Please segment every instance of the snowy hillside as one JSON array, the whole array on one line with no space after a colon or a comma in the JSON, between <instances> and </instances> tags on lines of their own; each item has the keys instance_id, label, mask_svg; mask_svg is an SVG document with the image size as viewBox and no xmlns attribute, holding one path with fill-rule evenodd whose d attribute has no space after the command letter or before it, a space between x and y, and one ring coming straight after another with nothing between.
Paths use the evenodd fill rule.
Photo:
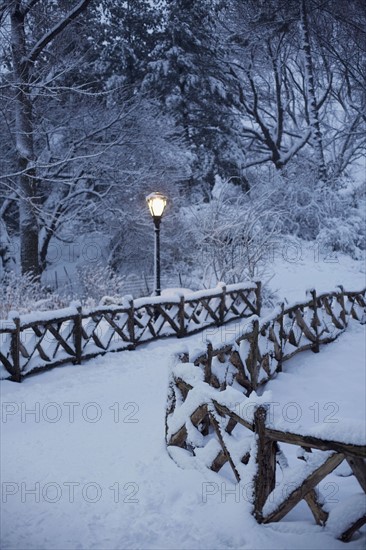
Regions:
<instances>
[{"instance_id":1,"label":"snowy hillside","mask_svg":"<svg viewBox=\"0 0 366 550\"><path fill-rule=\"evenodd\" d=\"M228 326L181 340L172 339L143 345L139 350L106 355L79 366L68 366L24 380L22 384L2 381L2 425L1 470L3 494L1 522L2 548L63 549L181 548L192 549L330 549L343 548L344 544L337 540L330 527L317 527L303 500L282 522L259 526L250 513L250 505L243 492L238 493L230 473L224 470L220 476L208 470L182 469L167 454L164 437L168 374L174 354L183 349L203 349L208 336L218 345L233 329ZM286 404L295 402L301 411L296 428L317 433L350 433L348 427L363 424L365 416L364 386L365 328L355 321L337 341L322 348L318 355L307 352L289 361L284 372L266 385L271 401L281 403L280 412ZM320 487L329 510L361 488L342 464ZM366 532L364 527L361 535L356 535L346 548L364 548ZM362 276L356 274L348 286L360 286ZM291 430L294 410L287 408ZM289 268L284 284L288 285L292 274ZM286 424L282 414L278 421ZM348 382L345 386L345 370Z\"/></svg>"}]
</instances>

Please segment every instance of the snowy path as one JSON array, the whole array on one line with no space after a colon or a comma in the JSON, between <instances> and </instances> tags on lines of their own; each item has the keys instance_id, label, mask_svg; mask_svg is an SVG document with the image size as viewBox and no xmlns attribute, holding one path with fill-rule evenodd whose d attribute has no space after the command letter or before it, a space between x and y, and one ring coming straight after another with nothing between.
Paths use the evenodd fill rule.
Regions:
<instances>
[{"instance_id":1,"label":"snowy path","mask_svg":"<svg viewBox=\"0 0 366 550\"><path fill-rule=\"evenodd\" d=\"M189 343L191 348L202 344L202 334L183 341L167 340L144 346L139 351L114 354L93 360L83 366L64 367L26 380L20 385L9 382L2 383L3 410L13 414L2 415L1 464L3 498L1 522L2 548L72 549L176 548L314 549L344 547L330 532L314 525L310 513L302 502L282 523L259 527L249 514L244 495L226 493L234 487L209 471L181 470L167 455L164 444L164 423L168 369L172 354ZM271 383L275 400L281 394L284 398L284 385L289 384L289 400L293 401L291 379L305 384L307 377L305 370L313 368L312 359L328 356L328 365L336 360L339 353L361 337L361 331L356 329L345 335L319 355L299 358L301 364L280 376L284 379L279 391L280 379ZM308 388L304 385L302 395L320 403L320 414L324 414L322 407L323 394L308 395ZM337 484L355 489L354 478L333 477ZM365 533L361 539L351 542L347 548L363 548ZM217 492L206 496L208 481ZM342 379L334 380L333 389L342 386ZM335 399L330 392L325 399ZM36 409L36 415L25 410Z\"/></svg>"},{"instance_id":2,"label":"snowy path","mask_svg":"<svg viewBox=\"0 0 366 550\"><path fill-rule=\"evenodd\" d=\"M233 491L234 485L210 471L182 470L167 456L164 440L164 425L169 365L173 354L188 346L191 350L203 347L207 336L223 344L240 332L240 323L235 323L183 340L164 340L143 346L137 351L113 354L95 359L81 366L67 366L27 379L20 385L5 380L0 384L2 400L1 437L1 479L2 483L1 544L2 549L197 549L230 549L259 550L365 548L366 531L346 546L335 539L332 533L315 525L307 506L302 502L280 523L260 527L250 515L244 492ZM309 419L320 413L314 430L325 425L324 416L334 411L323 406L334 401L339 407L333 419L361 418L364 359L362 348L362 327L356 326L318 354L303 354L287 363L284 373L270 383L273 401L284 403L298 401L302 409L301 421L309 430ZM330 290L335 284L342 283L349 289L361 288L366 280L359 264L341 255L336 264L307 258L294 262L277 260L273 268L276 274L270 285L290 300L305 299L305 289L314 286L319 290ZM330 503L359 490L354 478L332 475L325 479L330 485L321 489ZM360 366L358 382L352 377L345 379L344 372L354 368L354 362ZM319 371L321 367L336 373L331 386ZM359 361L348 361L348 351L356 346ZM337 429L340 423L327 423L327 429ZM297 411L289 406L287 413L290 417ZM318 382L316 391L311 381L313 375ZM215 494L206 494L209 488Z\"/></svg>"}]
</instances>

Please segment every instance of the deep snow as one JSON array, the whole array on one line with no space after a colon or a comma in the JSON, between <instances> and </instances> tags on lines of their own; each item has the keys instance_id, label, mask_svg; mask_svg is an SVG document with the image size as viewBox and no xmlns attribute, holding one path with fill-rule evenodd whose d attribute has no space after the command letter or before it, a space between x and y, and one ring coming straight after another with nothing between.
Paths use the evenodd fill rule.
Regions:
<instances>
[{"instance_id":1,"label":"deep snow","mask_svg":"<svg viewBox=\"0 0 366 550\"><path fill-rule=\"evenodd\" d=\"M169 368L173 354L187 347L191 350L204 347L208 335L216 344L234 336L233 325L180 340L170 339L141 346L138 351L126 351L97 358L81 366L67 366L27 379L20 385L7 381L2 381L1 456L2 502L1 527L1 548L73 549L178 548L197 549L310 549L365 548L366 528L346 546L335 538L330 529L316 526L304 501L279 523L260 527L251 516L244 492L238 492L227 475L219 476L208 470L182 469L167 455L164 441L165 409ZM335 410L324 407L328 402L339 406L332 417L340 423L327 423L326 430L337 430L342 422L362 422L364 410L364 327L353 322L348 332L317 354L305 353L288 362L284 373L267 385L275 402L298 402L302 409L301 424L319 431L326 423L324 418ZM330 289L337 281L350 289L362 287L364 275L345 261L345 265L304 262L299 264L277 265L273 281L290 300L304 298L304 290L310 286L319 286L319 290ZM337 501L362 493L354 477L342 477L349 472L342 464L337 473L329 476L321 488L330 510L334 509L333 522L337 524ZM285 448L294 461L294 449ZM294 414L296 409L288 407L287 414ZM352 347L352 361L346 359Z\"/></svg>"}]
</instances>

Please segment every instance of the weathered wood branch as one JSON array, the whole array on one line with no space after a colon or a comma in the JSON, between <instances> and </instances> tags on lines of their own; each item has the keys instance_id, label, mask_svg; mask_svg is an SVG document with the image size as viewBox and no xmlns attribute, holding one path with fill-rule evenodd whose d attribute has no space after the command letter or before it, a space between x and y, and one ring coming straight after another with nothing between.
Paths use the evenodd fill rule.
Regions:
<instances>
[{"instance_id":1,"label":"weathered wood branch","mask_svg":"<svg viewBox=\"0 0 366 550\"><path fill-rule=\"evenodd\" d=\"M301 485L291 492L289 496L282 502L278 506L273 512L262 518L262 523L267 523L279 521L281 519L309 493L309 491L313 490L323 478L335 469L344 459L344 455L339 453L334 453L319 467L309 475Z\"/></svg>"},{"instance_id":2,"label":"weathered wood branch","mask_svg":"<svg viewBox=\"0 0 366 550\"><path fill-rule=\"evenodd\" d=\"M361 486L364 492L366 493L366 459L358 458L354 456L346 456L346 460L351 468L353 473Z\"/></svg>"}]
</instances>

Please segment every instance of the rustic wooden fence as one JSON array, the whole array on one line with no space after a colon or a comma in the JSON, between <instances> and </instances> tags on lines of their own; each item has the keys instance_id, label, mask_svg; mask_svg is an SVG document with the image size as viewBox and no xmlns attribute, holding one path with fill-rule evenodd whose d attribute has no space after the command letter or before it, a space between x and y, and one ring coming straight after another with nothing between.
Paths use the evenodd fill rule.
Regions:
<instances>
[{"instance_id":1,"label":"rustic wooden fence","mask_svg":"<svg viewBox=\"0 0 366 550\"><path fill-rule=\"evenodd\" d=\"M182 356L182 361L191 361L204 370L205 380L214 387L223 389L227 384L231 385L233 378L245 390L247 395L282 370L283 363L298 353L310 349L315 352L319 351L319 346L333 341L347 326L350 317L362 322L366 321L366 289L352 292L339 287L340 290L317 295L315 290L309 291L309 299L302 303L296 303L290 306L279 305L270 316L263 318L252 315L244 332L232 343L213 349L211 344L207 345L207 350L201 355L192 359L187 356Z\"/></svg>"},{"instance_id":2,"label":"rustic wooden fence","mask_svg":"<svg viewBox=\"0 0 366 550\"><path fill-rule=\"evenodd\" d=\"M315 487L346 459L362 489L366 494L366 445L352 445L341 441L321 439L316 437L278 430L266 425L267 406L254 406L254 417L252 421L241 416L227 404L219 392L216 400L209 390L203 399L203 385L198 393L191 384L180 378L177 382L181 404L189 413L185 424L172 435L167 424L168 447L174 459L173 447L180 447L193 453L200 463L218 473L225 464L229 465L238 483L244 483L242 497L251 501L253 505L253 513L259 523L267 523L279 521L289 513L303 498L308 505L318 525L334 524L333 516L342 515L342 502L329 514L323 507ZM352 500L353 511L349 512L349 502L344 508L346 521L334 526L333 531L337 537L346 542L350 540L354 532L366 523L365 500L362 496L357 494ZM279 443L299 446L299 457L302 461L298 466L290 468ZM200 400L200 405L192 408L192 402ZM243 427L248 431L247 435L240 431ZM278 468L281 474L278 483Z\"/></svg>"},{"instance_id":3,"label":"rustic wooden fence","mask_svg":"<svg viewBox=\"0 0 366 550\"><path fill-rule=\"evenodd\" d=\"M207 327L218 326L230 321L260 313L260 282L231 285L220 285L216 288L184 295L177 295L167 299L163 297L143 298L133 300L126 297L125 302L122 306L104 306L92 309L83 309L79 306L73 306L62 310L15 316L11 320L0 321L0 377L20 382L23 377L31 373L68 363L80 364L84 360L112 351L120 351L126 349L133 349L140 344L172 335L183 337L202 330Z\"/></svg>"},{"instance_id":4,"label":"rustic wooden fence","mask_svg":"<svg viewBox=\"0 0 366 550\"><path fill-rule=\"evenodd\" d=\"M265 523L281 520L302 498L308 504L318 524L336 524L334 531L337 537L344 541L350 540L352 534L366 522L364 503L356 494L351 513L343 514L350 521L340 522L330 517L342 515L342 509L331 513L329 518L316 495L315 487L345 459L348 463L362 488L366 493L366 445L352 445L341 441L320 439L312 436L276 430L266 421L267 407L258 396L249 398L249 394L281 370L283 362L301 351L311 349L317 353L320 344L331 342L345 329L350 318L365 322L366 303L365 299L366 289L359 292L348 292L340 288L338 292L325 293L318 296L312 290L310 299L287 308L282 307L267 319L252 318L248 329L231 344L215 349L209 344L206 353L194 358L182 353L172 370L166 418L166 443L173 459L178 448L188 451L195 460L218 473L225 464L229 464L237 481L249 481L253 512L258 522ZM302 462L295 471L290 467L278 443L300 446ZM277 466L281 468L282 483L277 483L276 474Z\"/></svg>"}]
</instances>

